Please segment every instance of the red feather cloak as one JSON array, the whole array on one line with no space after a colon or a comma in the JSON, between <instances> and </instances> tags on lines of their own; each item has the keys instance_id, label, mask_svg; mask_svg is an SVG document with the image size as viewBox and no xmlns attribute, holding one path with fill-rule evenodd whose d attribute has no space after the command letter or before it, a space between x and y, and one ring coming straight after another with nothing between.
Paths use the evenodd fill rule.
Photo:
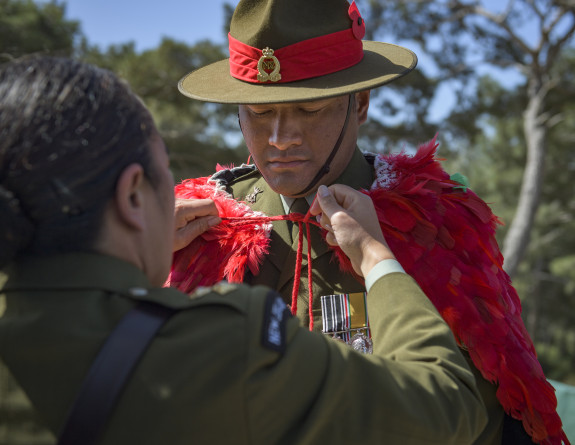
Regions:
<instances>
[{"instance_id":1,"label":"red feather cloak","mask_svg":"<svg viewBox=\"0 0 575 445\"><path fill-rule=\"evenodd\" d=\"M554 389L545 377L529 335L522 321L520 300L503 267L503 259L495 238L496 227L500 222L486 203L470 190L450 178L435 157L437 146L435 139L420 147L414 156L403 154L376 156L374 164L377 178L369 191L362 191L372 197L383 233L391 249L408 274L416 280L451 328L460 346L468 351L473 362L487 380L498 386L497 397L506 412L514 418L521 420L525 429L535 442L548 445L569 444L555 409L557 404ZM270 225L236 225L224 221L175 255L168 284L190 293L197 285L208 286L223 279L241 283L247 268L256 275L260 263L268 251ZM247 205L237 202L207 177L187 180L176 187L176 196L182 198L209 198L215 201L221 216L253 216ZM333 250L342 270L351 273L353 269L348 259L338 247Z\"/></svg>"}]
</instances>

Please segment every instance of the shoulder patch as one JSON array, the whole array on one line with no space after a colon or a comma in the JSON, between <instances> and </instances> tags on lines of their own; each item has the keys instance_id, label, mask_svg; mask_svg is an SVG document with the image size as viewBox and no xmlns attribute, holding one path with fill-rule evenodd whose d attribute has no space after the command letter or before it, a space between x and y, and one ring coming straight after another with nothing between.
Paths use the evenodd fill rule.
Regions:
<instances>
[{"instance_id":1,"label":"shoulder patch","mask_svg":"<svg viewBox=\"0 0 575 445\"><path fill-rule=\"evenodd\" d=\"M276 292L271 291L267 294L265 305L262 338L262 345L267 348L282 353L285 351L286 343L286 324L288 319L291 318L291 314L285 303Z\"/></svg>"}]
</instances>

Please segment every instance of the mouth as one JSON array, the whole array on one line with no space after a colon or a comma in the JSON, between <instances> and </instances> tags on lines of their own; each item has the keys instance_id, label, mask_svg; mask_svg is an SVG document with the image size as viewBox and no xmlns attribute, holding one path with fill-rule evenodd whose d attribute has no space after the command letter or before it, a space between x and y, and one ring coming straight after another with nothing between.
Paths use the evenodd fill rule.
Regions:
<instances>
[{"instance_id":1,"label":"mouth","mask_svg":"<svg viewBox=\"0 0 575 445\"><path fill-rule=\"evenodd\" d=\"M298 168L305 164L307 161L303 159L299 158L276 158L268 161L268 168L279 170L284 169L293 169Z\"/></svg>"}]
</instances>

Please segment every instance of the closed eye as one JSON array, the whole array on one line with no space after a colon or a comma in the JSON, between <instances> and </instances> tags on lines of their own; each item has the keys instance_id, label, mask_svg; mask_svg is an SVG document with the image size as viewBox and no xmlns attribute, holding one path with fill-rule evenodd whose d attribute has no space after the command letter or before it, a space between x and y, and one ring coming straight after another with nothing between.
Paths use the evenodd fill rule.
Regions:
<instances>
[{"instance_id":1,"label":"closed eye","mask_svg":"<svg viewBox=\"0 0 575 445\"><path fill-rule=\"evenodd\" d=\"M312 110L302 110L305 114L310 115L314 115L318 114L323 110L321 109L316 109Z\"/></svg>"},{"instance_id":2,"label":"closed eye","mask_svg":"<svg viewBox=\"0 0 575 445\"><path fill-rule=\"evenodd\" d=\"M271 113L271 109L262 108L248 107L249 110L251 114L257 117L264 116L270 113Z\"/></svg>"},{"instance_id":3,"label":"closed eye","mask_svg":"<svg viewBox=\"0 0 575 445\"><path fill-rule=\"evenodd\" d=\"M326 108L327 105L322 102L317 101L313 103L303 104L299 107L300 111L308 115L314 115L319 113Z\"/></svg>"}]
</instances>

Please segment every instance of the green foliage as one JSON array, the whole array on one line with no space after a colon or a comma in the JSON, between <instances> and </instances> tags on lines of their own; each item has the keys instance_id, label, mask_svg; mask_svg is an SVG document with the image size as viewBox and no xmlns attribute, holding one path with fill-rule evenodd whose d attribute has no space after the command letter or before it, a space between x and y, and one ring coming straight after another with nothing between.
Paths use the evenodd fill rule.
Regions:
<instances>
[{"instance_id":1,"label":"green foliage","mask_svg":"<svg viewBox=\"0 0 575 445\"><path fill-rule=\"evenodd\" d=\"M30 0L0 0L0 62L19 57L26 54L37 53L47 53L68 56L73 54L75 40L79 37L79 22L65 19L65 5L56 1L38 4Z\"/></svg>"},{"instance_id":2,"label":"green foliage","mask_svg":"<svg viewBox=\"0 0 575 445\"><path fill-rule=\"evenodd\" d=\"M555 94L548 109L561 110L562 124L552 128L549 134L541 201L525 257L513 282L522 300L524 321L536 345L540 360L550 378L575 383L575 256L575 197L573 193L573 179L575 175L575 154L571 129L575 123L575 107L570 99L572 95L565 88L562 92L563 101ZM484 76L479 83L481 94L466 114L474 117L482 131L477 132L462 130L466 124L457 120L451 121L466 138L466 146L450 141L441 149L448 152L447 170L463 172L469 179L473 190L490 204L496 214L506 223L512 220L525 162L525 143L522 130L522 116L524 100L520 90L507 90L499 85L495 79ZM575 59L568 53L561 60L560 68L569 74L575 67ZM497 234L500 244L508 227L503 225Z\"/></svg>"},{"instance_id":3,"label":"green foliage","mask_svg":"<svg viewBox=\"0 0 575 445\"><path fill-rule=\"evenodd\" d=\"M151 111L158 128L171 153L173 170L177 178L206 175L214 171L216 164L240 164L248 159L247 149L241 141L241 135L237 121L237 111L234 106L207 104L185 98L177 89L177 83L184 74L205 65L226 57L223 48L208 41L197 42L193 45L164 38L157 48L138 52L133 42L119 43L103 49L90 44L82 34L78 21L67 20L65 3L57 2L37 3L31 0L0 0L0 62L32 53L39 53L64 56L73 56L114 72L127 81ZM227 4L226 9L228 16L232 8Z\"/></svg>"},{"instance_id":4,"label":"green foliage","mask_svg":"<svg viewBox=\"0 0 575 445\"><path fill-rule=\"evenodd\" d=\"M86 61L110 69L128 81L135 93L139 95L150 110L171 154L173 170L177 178L182 178L208 174L213 172L217 163L226 164L231 163L238 164L247 159L247 149L239 143L240 139L236 108L232 106L208 104L186 98L177 90L177 83L184 74L225 57L221 48L207 41L201 41L192 46L165 37L157 48L137 53L133 43L128 43L109 47L105 52L98 48L84 45L81 52L81 58Z\"/></svg>"},{"instance_id":5,"label":"green foliage","mask_svg":"<svg viewBox=\"0 0 575 445\"><path fill-rule=\"evenodd\" d=\"M429 120L428 111L437 83L419 70L415 70L407 76L383 87L371 91L370 104L370 116L368 122L361 127L360 147L369 147L370 151L380 152L401 147L405 144L410 147L414 147L422 142L432 138L437 131L436 125Z\"/></svg>"}]
</instances>

